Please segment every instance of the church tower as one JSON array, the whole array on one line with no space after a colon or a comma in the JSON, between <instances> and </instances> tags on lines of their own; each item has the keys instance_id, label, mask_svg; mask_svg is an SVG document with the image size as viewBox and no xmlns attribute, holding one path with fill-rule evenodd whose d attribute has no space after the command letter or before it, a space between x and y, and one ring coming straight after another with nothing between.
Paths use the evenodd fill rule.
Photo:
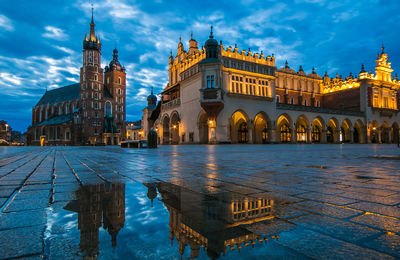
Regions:
<instances>
[{"instance_id":1,"label":"church tower","mask_svg":"<svg viewBox=\"0 0 400 260\"><path fill-rule=\"evenodd\" d=\"M120 133L119 137L119 141L124 140L126 136L125 122L126 118L126 74L125 69L120 63L118 59L118 51L115 46L113 53L113 58L109 65L105 67L105 73L104 77L105 85L105 95L107 95L105 104L106 110L106 114L104 115L106 127L104 128L104 132L108 134L112 134L114 138L114 144L120 143L116 139L115 133ZM112 125L114 127L109 127Z\"/></svg>"},{"instance_id":2,"label":"church tower","mask_svg":"<svg viewBox=\"0 0 400 260\"><path fill-rule=\"evenodd\" d=\"M80 71L80 99L79 97L81 111L82 123L82 142L94 144L97 142L102 142L103 116L103 108L102 101L104 96L103 94L104 90L103 85L103 70L101 67L101 46L100 39L95 34L95 26L93 18L93 7L92 9L92 17L90 25L90 32L89 36L85 35L83 42L83 65Z\"/></svg>"}]
</instances>

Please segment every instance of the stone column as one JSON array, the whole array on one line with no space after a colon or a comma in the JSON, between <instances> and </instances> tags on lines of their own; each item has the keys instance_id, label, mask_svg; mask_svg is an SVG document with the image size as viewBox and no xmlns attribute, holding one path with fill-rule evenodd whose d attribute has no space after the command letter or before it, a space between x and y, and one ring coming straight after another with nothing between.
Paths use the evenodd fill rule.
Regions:
<instances>
[{"instance_id":1,"label":"stone column","mask_svg":"<svg viewBox=\"0 0 400 260\"><path fill-rule=\"evenodd\" d=\"M327 142L327 137L326 133L327 131L326 129L322 129L321 132L321 143L326 144Z\"/></svg>"},{"instance_id":2,"label":"stone column","mask_svg":"<svg viewBox=\"0 0 400 260\"><path fill-rule=\"evenodd\" d=\"M291 133L291 143L295 143L296 142L296 138L295 133L296 135L295 129L293 127L290 129Z\"/></svg>"},{"instance_id":3,"label":"stone column","mask_svg":"<svg viewBox=\"0 0 400 260\"><path fill-rule=\"evenodd\" d=\"M252 125L249 124L248 127L248 143L254 143L253 136L253 129Z\"/></svg>"},{"instance_id":4,"label":"stone column","mask_svg":"<svg viewBox=\"0 0 400 260\"><path fill-rule=\"evenodd\" d=\"M306 133L307 133L307 137L305 138L307 138L306 143L308 144L312 143L311 128L307 128Z\"/></svg>"},{"instance_id":5,"label":"stone column","mask_svg":"<svg viewBox=\"0 0 400 260\"><path fill-rule=\"evenodd\" d=\"M350 143L354 143L354 130L349 130L350 137L349 141L350 139Z\"/></svg>"},{"instance_id":6,"label":"stone column","mask_svg":"<svg viewBox=\"0 0 400 260\"><path fill-rule=\"evenodd\" d=\"M381 128L377 128L376 133L377 131L378 139L378 143L381 144L382 142L381 136L382 132Z\"/></svg>"}]
</instances>

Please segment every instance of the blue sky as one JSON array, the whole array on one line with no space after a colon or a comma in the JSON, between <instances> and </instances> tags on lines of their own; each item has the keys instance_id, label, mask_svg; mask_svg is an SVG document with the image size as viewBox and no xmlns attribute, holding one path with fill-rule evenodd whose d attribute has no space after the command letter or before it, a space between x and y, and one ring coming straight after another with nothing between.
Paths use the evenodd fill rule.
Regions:
<instances>
[{"instance_id":1,"label":"blue sky","mask_svg":"<svg viewBox=\"0 0 400 260\"><path fill-rule=\"evenodd\" d=\"M237 44L240 50L251 48L252 52L274 53L278 67L283 66L286 59L296 71L301 64L308 74L314 65L318 74L323 75L326 70L331 77L338 73L344 76L360 72L360 63L365 64L367 70L374 70L375 58L383 42L395 72L400 68L400 50L398 46L400 26L400 1L392 0L351 1L307 0L275 1L254 1L250 0L236 1L174 1L156 0L136 1L114 0L95 1L27 0L10 1L0 0L0 119L7 120L14 129L24 131L31 122L31 109L38 101L46 88L50 89L78 82L81 64L82 42L84 36L88 31L93 1L96 32L101 38L102 46L103 67L112 59L113 44L117 43L120 61L127 68L127 120L137 120L141 118L141 112L152 86L157 94L165 87L168 75L167 70L170 49L175 55L180 35L186 48L191 31L201 47L208 37L210 24L214 25L214 34L217 40L222 40L225 47Z\"/></svg>"}]
</instances>

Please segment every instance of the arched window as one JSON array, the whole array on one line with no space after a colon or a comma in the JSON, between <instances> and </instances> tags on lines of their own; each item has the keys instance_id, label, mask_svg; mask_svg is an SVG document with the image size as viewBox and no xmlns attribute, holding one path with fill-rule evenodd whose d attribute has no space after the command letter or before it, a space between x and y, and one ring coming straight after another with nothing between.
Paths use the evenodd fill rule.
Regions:
<instances>
[{"instance_id":1,"label":"arched window","mask_svg":"<svg viewBox=\"0 0 400 260\"><path fill-rule=\"evenodd\" d=\"M248 141L248 133L247 124L246 122L242 122L239 126L238 131L238 142L241 143L247 143Z\"/></svg>"},{"instance_id":2,"label":"arched window","mask_svg":"<svg viewBox=\"0 0 400 260\"><path fill-rule=\"evenodd\" d=\"M287 124L283 124L280 129L280 138L282 143L291 142L291 132L289 126Z\"/></svg>"},{"instance_id":3,"label":"arched window","mask_svg":"<svg viewBox=\"0 0 400 260\"><path fill-rule=\"evenodd\" d=\"M276 95L276 103L280 103L280 95Z\"/></svg>"},{"instance_id":4,"label":"arched window","mask_svg":"<svg viewBox=\"0 0 400 260\"><path fill-rule=\"evenodd\" d=\"M290 104L294 104L294 99L293 96L290 100Z\"/></svg>"},{"instance_id":5,"label":"arched window","mask_svg":"<svg viewBox=\"0 0 400 260\"><path fill-rule=\"evenodd\" d=\"M305 99L304 102L304 106L305 106L309 105L307 103L307 99Z\"/></svg>"},{"instance_id":6,"label":"arched window","mask_svg":"<svg viewBox=\"0 0 400 260\"><path fill-rule=\"evenodd\" d=\"M321 134L320 129L318 126L314 125L312 129L312 142L319 143L320 141Z\"/></svg>"},{"instance_id":7,"label":"arched window","mask_svg":"<svg viewBox=\"0 0 400 260\"><path fill-rule=\"evenodd\" d=\"M96 73L94 76L94 80L97 81L98 81L98 77Z\"/></svg>"},{"instance_id":8,"label":"arched window","mask_svg":"<svg viewBox=\"0 0 400 260\"><path fill-rule=\"evenodd\" d=\"M112 106L111 102L107 101L105 104L105 117L111 117L112 115Z\"/></svg>"},{"instance_id":9,"label":"arched window","mask_svg":"<svg viewBox=\"0 0 400 260\"><path fill-rule=\"evenodd\" d=\"M307 138L306 137L306 130L304 126L303 125L299 125L297 128L296 133L297 131L297 142L306 142Z\"/></svg>"},{"instance_id":10,"label":"arched window","mask_svg":"<svg viewBox=\"0 0 400 260\"><path fill-rule=\"evenodd\" d=\"M118 80L118 84L121 84L121 78L119 76Z\"/></svg>"}]
</instances>

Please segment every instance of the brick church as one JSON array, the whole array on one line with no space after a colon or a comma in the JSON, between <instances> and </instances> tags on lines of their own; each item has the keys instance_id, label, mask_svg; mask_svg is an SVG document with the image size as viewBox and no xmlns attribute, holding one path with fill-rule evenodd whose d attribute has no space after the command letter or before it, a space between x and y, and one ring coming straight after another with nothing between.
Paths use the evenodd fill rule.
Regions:
<instances>
[{"instance_id":1,"label":"brick church","mask_svg":"<svg viewBox=\"0 0 400 260\"><path fill-rule=\"evenodd\" d=\"M47 91L32 109L32 125L28 130L27 144L32 145L75 145L96 144L117 145L126 136L125 132L126 108L125 104L126 96L126 74L125 69L118 60L118 50L114 48L112 61L102 70L101 65L101 41L95 34L95 26L92 13L89 36L85 35L83 42L83 65L80 70L80 83L70 85Z\"/></svg>"}]
</instances>

